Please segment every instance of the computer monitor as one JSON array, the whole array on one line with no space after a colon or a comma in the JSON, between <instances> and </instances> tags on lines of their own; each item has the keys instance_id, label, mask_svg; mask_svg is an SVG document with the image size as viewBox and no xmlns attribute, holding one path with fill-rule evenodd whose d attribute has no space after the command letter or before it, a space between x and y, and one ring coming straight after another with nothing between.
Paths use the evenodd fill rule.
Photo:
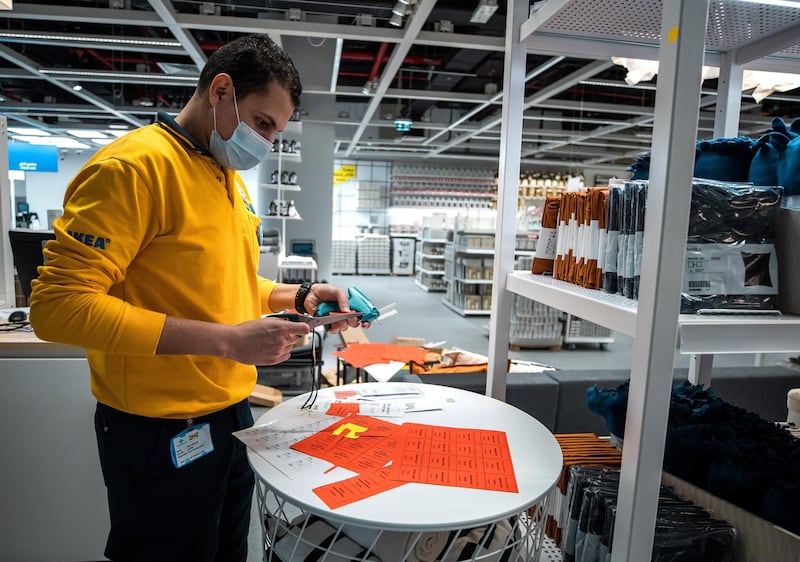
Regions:
<instances>
[{"instance_id":1,"label":"computer monitor","mask_svg":"<svg viewBox=\"0 0 800 562\"><path fill-rule=\"evenodd\" d=\"M24 296L29 300L31 293L31 281L38 276L37 268L44 264L43 248L47 241L55 239L54 231L45 230L13 229L8 232L14 262Z\"/></svg>"},{"instance_id":2,"label":"computer monitor","mask_svg":"<svg viewBox=\"0 0 800 562\"><path fill-rule=\"evenodd\" d=\"M295 239L290 241L290 255L307 256L316 258L315 249L315 240L299 240Z\"/></svg>"}]
</instances>

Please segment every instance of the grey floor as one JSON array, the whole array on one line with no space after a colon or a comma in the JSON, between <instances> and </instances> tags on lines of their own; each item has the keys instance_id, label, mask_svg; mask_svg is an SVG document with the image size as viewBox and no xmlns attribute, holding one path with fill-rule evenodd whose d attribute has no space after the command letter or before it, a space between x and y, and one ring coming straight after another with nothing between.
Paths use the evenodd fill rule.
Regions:
<instances>
[{"instance_id":1,"label":"grey floor","mask_svg":"<svg viewBox=\"0 0 800 562\"><path fill-rule=\"evenodd\" d=\"M461 316L441 303L443 293L428 293L415 286L413 277L397 276L346 276L333 276L330 282L345 287L356 286L380 308L391 303L397 303L398 314L374 324L366 332L371 342L390 342L393 336L423 337L426 342L438 342L444 340L446 348L457 348L485 355L489 353L488 316ZM508 352L511 359L531 361L566 370L597 369L630 369L632 353L632 338L614 333L614 341L602 349L596 344L582 344L571 350L528 349ZM249 562L262 561L260 529L255 504L251 524ZM751 366L755 364L755 354L733 354L715 356L714 366ZM341 340L337 335L331 335L323 342L323 357L326 369L335 365L333 350ZM790 354L764 354L761 359L763 365L788 364ZM688 367L690 357L675 353L674 367ZM255 419L266 412L265 408L253 407Z\"/></svg>"}]
</instances>

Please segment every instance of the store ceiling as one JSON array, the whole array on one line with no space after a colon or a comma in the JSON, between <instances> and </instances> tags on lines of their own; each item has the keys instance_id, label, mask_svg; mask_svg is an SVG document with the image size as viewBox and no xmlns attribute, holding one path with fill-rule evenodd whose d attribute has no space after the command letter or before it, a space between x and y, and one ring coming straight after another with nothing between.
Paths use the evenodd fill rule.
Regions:
<instances>
[{"instance_id":1,"label":"store ceiling","mask_svg":"<svg viewBox=\"0 0 800 562\"><path fill-rule=\"evenodd\" d=\"M397 0L228 0L213 2L162 0L15 0L11 11L0 11L0 112L9 118L9 129L28 128L62 135L96 149L98 142L85 138L89 130L106 131L107 142L117 132L150 122L158 110L177 113L191 95L199 68L214 49L243 33L267 32L294 57L304 81L303 120L336 125L336 158L410 159L435 165L441 161L467 161L496 167L499 153L506 10L505 0L484 24L469 21L481 0L417 0L399 28L389 24ZM523 167L580 170L585 167L626 166L637 156L649 151L655 93L654 80L631 87L625 83L626 69L611 62L611 55L655 59L660 27L660 0L549 0L535 4L542 14L557 5L554 16L528 37L526 96L523 133ZM707 48L718 57L743 43L762 42L775 36L774 29L797 30L800 8L757 5L740 0L711 0ZM762 134L776 115L789 120L800 114L800 90L791 90L757 103L744 92L739 133L754 136ZM698 137L711 138L716 107L716 80L705 80ZM793 45L776 44L779 54L750 66L774 70L800 69L800 57ZM413 119L411 133L397 133L393 120L401 116ZM372 81L373 93L363 92Z\"/></svg>"}]
</instances>

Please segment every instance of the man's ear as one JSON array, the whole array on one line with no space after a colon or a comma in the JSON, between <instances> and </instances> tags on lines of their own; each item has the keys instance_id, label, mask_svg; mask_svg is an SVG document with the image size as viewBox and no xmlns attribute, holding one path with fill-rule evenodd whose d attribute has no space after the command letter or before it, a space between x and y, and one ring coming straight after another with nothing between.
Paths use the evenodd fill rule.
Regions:
<instances>
[{"instance_id":1,"label":"man's ear","mask_svg":"<svg viewBox=\"0 0 800 562\"><path fill-rule=\"evenodd\" d=\"M226 73L220 73L213 78L208 89L208 100L211 106L214 107L226 96L232 95L233 89L233 85L231 77Z\"/></svg>"}]
</instances>

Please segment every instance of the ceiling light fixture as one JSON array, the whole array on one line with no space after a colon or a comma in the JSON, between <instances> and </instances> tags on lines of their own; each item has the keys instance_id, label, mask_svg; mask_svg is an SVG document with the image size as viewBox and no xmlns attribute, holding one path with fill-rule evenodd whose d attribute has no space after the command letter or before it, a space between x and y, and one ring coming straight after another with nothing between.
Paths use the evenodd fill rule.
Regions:
<instances>
[{"instance_id":1,"label":"ceiling light fixture","mask_svg":"<svg viewBox=\"0 0 800 562\"><path fill-rule=\"evenodd\" d=\"M84 139L100 139L107 138L107 135L99 131L94 130L72 129L65 131L69 134L76 137Z\"/></svg>"},{"instance_id":2,"label":"ceiling light fixture","mask_svg":"<svg viewBox=\"0 0 800 562\"><path fill-rule=\"evenodd\" d=\"M0 38L9 39L38 40L61 41L79 42L105 44L134 45L153 47L181 47L181 43L175 40L153 39L142 38L142 39L121 38L106 36L78 35L73 35L45 33L36 33L5 31L0 31Z\"/></svg>"},{"instance_id":3,"label":"ceiling light fixture","mask_svg":"<svg viewBox=\"0 0 800 562\"><path fill-rule=\"evenodd\" d=\"M470 23L479 23L484 24L488 21L498 8L497 0L479 0L479 3L472 15L470 19Z\"/></svg>"},{"instance_id":4,"label":"ceiling light fixture","mask_svg":"<svg viewBox=\"0 0 800 562\"><path fill-rule=\"evenodd\" d=\"M366 95L373 95L376 93L379 83L377 78L375 79L368 80L362 88L362 93Z\"/></svg>"},{"instance_id":5,"label":"ceiling light fixture","mask_svg":"<svg viewBox=\"0 0 800 562\"><path fill-rule=\"evenodd\" d=\"M795 9L800 8L800 4L795 0L740 0L745 2L782 7L795 8Z\"/></svg>"},{"instance_id":6,"label":"ceiling light fixture","mask_svg":"<svg viewBox=\"0 0 800 562\"><path fill-rule=\"evenodd\" d=\"M51 133L40 129L24 127L8 127L8 131L14 134L24 136L51 136Z\"/></svg>"},{"instance_id":7,"label":"ceiling light fixture","mask_svg":"<svg viewBox=\"0 0 800 562\"><path fill-rule=\"evenodd\" d=\"M405 15L408 2L403 2L402 0L398 0L392 9L392 13L401 17Z\"/></svg>"},{"instance_id":8,"label":"ceiling light fixture","mask_svg":"<svg viewBox=\"0 0 800 562\"><path fill-rule=\"evenodd\" d=\"M72 86L72 89L75 91L80 91L83 89L82 85L78 84L76 84Z\"/></svg>"},{"instance_id":9,"label":"ceiling light fixture","mask_svg":"<svg viewBox=\"0 0 800 562\"><path fill-rule=\"evenodd\" d=\"M146 82L151 81L188 82L186 83L196 84L198 77L185 75L174 75L155 73L149 73L101 71L69 70L59 69L39 69L40 73L59 78L76 76L81 78L85 81L98 81L91 78L99 78L104 80L108 80L116 78L121 79L135 79Z\"/></svg>"},{"instance_id":10,"label":"ceiling light fixture","mask_svg":"<svg viewBox=\"0 0 800 562\"><path fill-rule=\"evenodd\" d=\"M393 13L389 20L389 24L393 26L398 27L402 26L403 22L402 15L399 15L395 13Z\"/></svg>"}]
</instances>

